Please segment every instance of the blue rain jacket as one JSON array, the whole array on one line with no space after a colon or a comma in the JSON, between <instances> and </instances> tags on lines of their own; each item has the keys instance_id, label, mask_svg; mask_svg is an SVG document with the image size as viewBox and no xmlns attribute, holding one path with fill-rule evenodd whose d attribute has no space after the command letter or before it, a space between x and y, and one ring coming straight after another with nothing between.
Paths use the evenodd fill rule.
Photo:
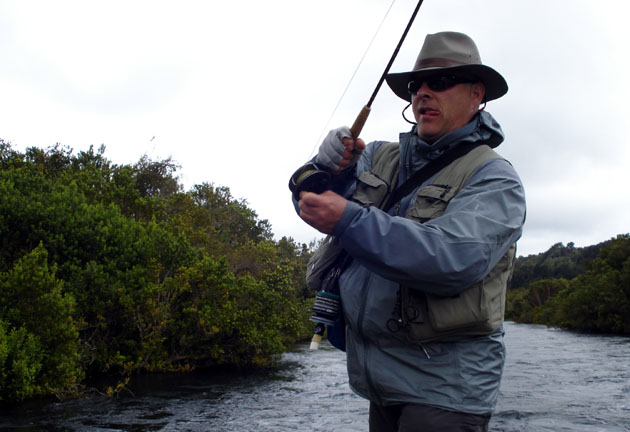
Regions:
<instances>
[{"instance_id":1,"label":"blue rain jacket","mask_svg":"<svg viewBox=\"0 0 630 432\"><path fill-rule=\"evenodd\" d=\"M401 283L419 290L447 296L459 293L484 278L522 233L526 210L523 186L512 165L504 159L494 159L482 165L449 204L443 215L422 224L372 207L364 208L350 201L333 233L353 258L353 262L340 277L341 294L346 323L347 364L350 386L358 394L378 404L385 405L404 403L422 404L476 414L490 414L496 404L505 358L502 328L487 336L464 337L448 342L411 343L403 330L393 334L385 325L396 309L398 287ZM414 130L400 134L400 148L399 185L421 168L446 150L465 142L483 142L495 148L503 141L504 136L499 125L488 112L483 111L465 126L442 137L431 145L420 139ZM348 169L334 177L331 189L348 198L353 193L357 177L362 172L370 169L372 154L383 142L369 143L355 168ZM402 206L398 214L404 215L414 193L402 200Z\"/></svg>"}]
</instances>

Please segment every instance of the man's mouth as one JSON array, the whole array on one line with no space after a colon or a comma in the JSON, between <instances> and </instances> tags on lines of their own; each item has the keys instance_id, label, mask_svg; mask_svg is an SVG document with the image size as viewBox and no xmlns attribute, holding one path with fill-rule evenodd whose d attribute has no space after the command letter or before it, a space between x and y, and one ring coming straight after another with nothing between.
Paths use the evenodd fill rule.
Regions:
<instances>
[{"instance_id":1,"label":"man's mouth","mask_svg":"<svg viewBox=\"0 0 630 432\"><path fill-rule=\"evenodd\" d=\"M419 111L420 116L435 117L439 115L440 115L440 111L436 109L429 107L421 107Z\"/></svg>"}]
</instances>

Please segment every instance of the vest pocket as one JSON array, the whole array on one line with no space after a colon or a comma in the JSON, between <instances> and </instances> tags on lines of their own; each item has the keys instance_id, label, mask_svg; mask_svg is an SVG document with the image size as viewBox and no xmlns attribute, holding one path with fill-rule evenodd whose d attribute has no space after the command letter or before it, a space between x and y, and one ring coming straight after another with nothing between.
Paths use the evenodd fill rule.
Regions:
<instances>
[{"instance_id":1,"label":"vest pocket","mask_svg":"<svg viewBox=\"0 0 630 432\"><path fill-rule=\"evenodd\" d=\"M361 173L358 179L355 193L353 195L353 200L364 207L371 206L380 207L384 200L388 195L390 191L390 185L384 180L375 174L369 171L366 171Z\"/></svg>"},{"instance_id":2,"label":"vest pocket","mask_svg":"<svg viewBox=\"0 0 630 432\"><path fill-rule=\"evenodd\" d=\"M456 336L489 334L498 328L502 320L502 310L495 299L489 298L482 281L456 296L448 297L443 297L418 291L407 287L402 287L402 306L401 310L404 324L407 329L409 338L414 341L423 342L437 340L444 340ZM499 312L501 316L492 316Z\"/></svg>"},{"instance_id":3,"label":"vest pocket","mask_svg":"<svg viewBox=\"0 0 630 432\"><path fill-rule=\"evenodd\" d=\"M507 282L512 272L516 248L514 243L485 278L468 289L455 296L449 297L444 297L401 286L401 316L403 323L408 329L410 340L418 341L443 340L455 336L490 334L501 326L504 318Z\"/></svg>"},{"instance_id":4,"label":"vest pocket","mask_svg":"<svg viewBox=\"0 0 630 432\"><path fill-rule=\"evenodd\" d=\"M472 326L484 325L490 319L487 301L483 287L483 282L481 282L462 292L457 297L442 297L430 294L426 294L429 321L434 329L439 332Z\"/></svg>"},{"instance_id":5,"label":"vest pocket","mask_svg":"<svg viewBox=\"0 0 630 432\"><path fill-rule=\"evenodd\" d=\"M431 219L437 218L443 214L449 202L456 193L451 186L445 185L432 184L427 186L420 188L416 194L415 200L406 213L406 217L417 221L423 223Z\"/></svg>"}]
</instances>

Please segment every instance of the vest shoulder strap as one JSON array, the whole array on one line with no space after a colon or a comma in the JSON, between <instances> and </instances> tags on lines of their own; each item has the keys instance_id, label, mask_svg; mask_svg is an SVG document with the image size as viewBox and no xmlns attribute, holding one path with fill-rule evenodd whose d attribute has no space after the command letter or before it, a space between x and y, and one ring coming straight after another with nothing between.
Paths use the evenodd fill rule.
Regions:
<instances>
[{"instance_id":1,"label":"vest shoulder strap","mask_svg":"<svg viewBox=\"0 0 630 432\"><path fill-rule=\"evenodd\" d=\"M474 148L464 155L460 157L438 172L431 183L433 184L448 185L455 190L461 189L483 163L502 157L487 145L481 145Z\"/></svg>"}]
</instances>

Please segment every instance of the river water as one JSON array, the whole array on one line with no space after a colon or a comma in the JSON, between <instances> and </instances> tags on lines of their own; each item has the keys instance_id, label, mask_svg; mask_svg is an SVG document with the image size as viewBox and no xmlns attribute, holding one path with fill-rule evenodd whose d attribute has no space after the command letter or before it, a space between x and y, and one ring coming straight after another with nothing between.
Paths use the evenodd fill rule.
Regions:
<instances>
[{"instance_id":1,"label":"river water","mask_svg":"<svg viewBox=\"0 0 630 432\"><path fill-rule=\"evenodd\" d=\"M284 355L278 367L270 371L251 373L195 373L183 376L156 375L139 379L125 392L115 398L95 397L67 402L29 403L0 411L0 431L7 431L241 431L367 431L368 403L352 393L347 384L344 354L324 343L320 351L309 351L306 344L297 345L294 350ZM490 431L520 432L601 431L630 432L630 337L586 335L534 325L505 323L508 354L499 403L490 424Z\"/></svg>"}]
</instances>

